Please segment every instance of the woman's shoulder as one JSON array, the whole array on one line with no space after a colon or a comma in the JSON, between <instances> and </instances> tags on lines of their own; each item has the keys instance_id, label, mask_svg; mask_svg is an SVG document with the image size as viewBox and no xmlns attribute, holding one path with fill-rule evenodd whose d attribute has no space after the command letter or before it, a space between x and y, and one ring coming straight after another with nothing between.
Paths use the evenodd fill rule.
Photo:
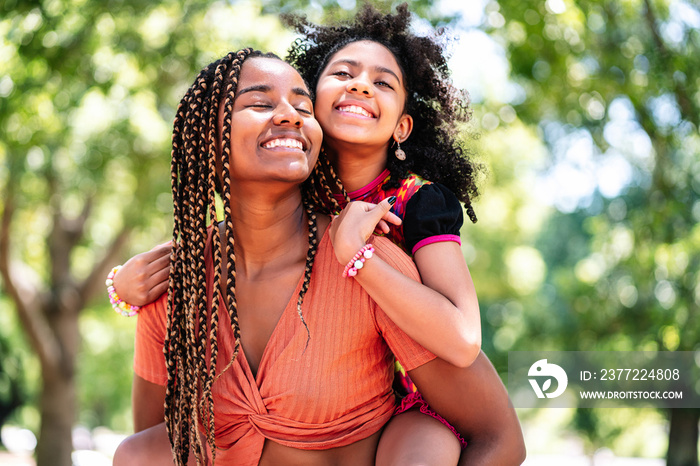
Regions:
<instances>
[{"instance_id":1,"label":"woman's shoulder","mask_svg":"<svg viewBox=\"0 0 700 466\"><path fill-rule=\"evenodd\" d=\"M317 237L319 241L325 236L327 235L328 229L330 225L331 219L329 215L321 213L316 213Z\"/></svg>"}]
</instances>

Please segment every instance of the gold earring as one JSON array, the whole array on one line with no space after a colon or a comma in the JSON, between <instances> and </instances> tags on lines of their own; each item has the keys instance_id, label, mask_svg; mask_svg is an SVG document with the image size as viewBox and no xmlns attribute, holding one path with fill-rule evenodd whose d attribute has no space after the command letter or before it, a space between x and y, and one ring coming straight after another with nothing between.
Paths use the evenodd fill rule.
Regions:
<instances>
[{"instance_id":1,"label":"gold earring","mask_svg":"<svg viewBox=\"0 0 700 466\"><path fill-rule=\"evenodd\" d=\"M399 141L396 141L397 145L397 149L395 151L395 156L398 160L403 161L406 159L406 155L404 151L401 149Z\"/></svg>"}]
</instances>

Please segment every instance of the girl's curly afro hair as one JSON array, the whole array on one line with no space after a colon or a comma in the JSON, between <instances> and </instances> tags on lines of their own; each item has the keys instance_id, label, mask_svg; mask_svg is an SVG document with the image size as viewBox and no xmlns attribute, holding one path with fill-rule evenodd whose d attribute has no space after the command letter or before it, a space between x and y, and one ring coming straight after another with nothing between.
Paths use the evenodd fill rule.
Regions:
<instances>
[{"instance_id":1,"label":"girl's curly afro hair","mask_svg":"<svg viewBox=\"0 0 700 466\"><path fill-rule=\"evenodd\" d=\"M414 125L411 135L402 145L407 155L405 162L392 157L388 157L387 166L392 175L389 183L396 186L412 172L432 181L446 185L465 205L466 211L473 223L477 220L471 203L478 195L476 179L480 166L470 159L469 154L458 142L459 123L469 121L471 115L468 94L454 86L450 77L445 47L440 41L445 35L443 29L438 29L432 37L421 37L410 31L410 13L405 3L398 7L395 15L383 14L367 3L356 14L353 22L329 26L322 26L311 23L303 16L289 15L282 16L283 21L301 35L290 47L287 59L298 70L314 91L320 75L334 53L350 43L360 40L369 40L382 44L393 53L403 73L407 96L405 112L412 116Z\"/></svg>"}]
</instances>

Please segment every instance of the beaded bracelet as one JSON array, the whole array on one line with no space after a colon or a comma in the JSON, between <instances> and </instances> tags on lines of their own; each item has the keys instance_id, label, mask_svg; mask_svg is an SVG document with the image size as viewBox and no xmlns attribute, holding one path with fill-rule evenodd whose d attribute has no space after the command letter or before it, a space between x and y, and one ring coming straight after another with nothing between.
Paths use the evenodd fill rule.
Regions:
<instances>
[{"instance_id":1,"label":"beaded bracelet","mask_svg":"<svg viewBox=\"0 0 700 466\"><path fill-rule=\"evenodd\" d=\"M349 262L345 267L342 275L343 278L350 277L354 277L357 273L364 265L365 260L373 257L374 249L372 244L367 244L361 248Z\"/></svg>"},{"instance_id":2,"label":"beaded bracelet","mask_svg":"<svg viewBox=\"0 0 700 466\"><path fill-rule=\"evenodd\" d=\"M105 283L107 288L109 299L112 306L115 311L123 316L129 317L137 315L140 309L140 306L131 305L122 300L117 294L114 285L113 279L122 266L120 265L114 267L108 275Z\"/></svg>"}]
</instances>

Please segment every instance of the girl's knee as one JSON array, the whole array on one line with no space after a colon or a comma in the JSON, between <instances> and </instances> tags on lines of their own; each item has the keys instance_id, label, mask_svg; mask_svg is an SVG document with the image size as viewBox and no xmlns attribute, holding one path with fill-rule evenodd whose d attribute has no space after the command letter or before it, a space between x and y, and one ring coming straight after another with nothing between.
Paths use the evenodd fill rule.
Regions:
<instances>
[{"instance_id":1,"label":"girl's knee","mask_svg":"<svg viewBox=\"0 0 700 466\"><path fill-rule=\"evenodd\" d=\"M116 449L113 459L113 466L127 466L138 465L138 459L139 455L136 451L136 441L135 443L132 435L123 440Z\"/></svg>"},{"instance_id":2,"label":"girl's knee","mask_svg":"<svg viewBox=\"0 0 700 466\"><path fill-rule=\"evenodd\" d=\"M113 466L173 466L173 458L169 440L164 424L162 424L132 435L123 440L117 448L113 458Z\"/></svg>"},{"instance_id":3,"label":"girl's knee","mask_svg":"<svg viewBox=\"0 0 700 466\"><path fill-rule=\"evenodd\" d=\"M406 465L417 466L438 466L457 464L461 453L461 446L459 441L450 429L438 420L417 410L413 410L395 416L387 425L381 436L377 451L376 464L380 466Z\"/></svg>"}]
</instances>

